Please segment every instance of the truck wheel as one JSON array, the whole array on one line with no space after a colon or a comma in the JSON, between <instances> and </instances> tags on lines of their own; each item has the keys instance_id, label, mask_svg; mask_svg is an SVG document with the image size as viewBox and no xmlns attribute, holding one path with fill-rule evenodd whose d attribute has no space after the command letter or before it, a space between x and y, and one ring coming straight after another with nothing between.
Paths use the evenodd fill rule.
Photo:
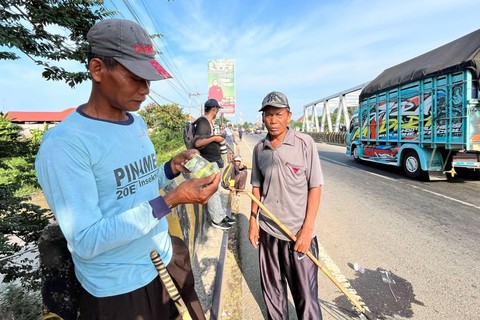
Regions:
<instances>
[{"instance_id":1,"label":"truck wheel","mask_svg":"<svg viewBox=\"0 0 480 320\"><path fill-rule=\"evenodd\" d=\"M353 147L353 157L356 162L361 162L361 160L359 156L358 147Z\"/></svg>"},{"instance_id":2,"label":"truck wheel","mask_svg":"<svg viewBox=\"0 0 480 320\"><path fill-rule=\"evenodd\" d=\"M422 171L420 163L419 158L416 152L414 151L407 151L404 157L403 158L403 169L405 173L409 178L418 179L422 177L424 172Z\"/></svg>"}]
</instances>

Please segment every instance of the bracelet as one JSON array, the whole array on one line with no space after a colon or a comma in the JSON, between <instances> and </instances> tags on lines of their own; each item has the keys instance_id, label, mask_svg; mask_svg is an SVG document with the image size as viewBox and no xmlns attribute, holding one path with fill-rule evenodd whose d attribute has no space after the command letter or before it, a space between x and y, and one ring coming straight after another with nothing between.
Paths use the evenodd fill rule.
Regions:
<instances>
[{"instance_id":1,"label":"bracelet","mask_svg":"<svg viewBox=\"0 0 480 320\"><path fill-rule=\"evenodd\" d=\"M252 211L251 212L250 218L253 218L251 217L256 218L257 218L258 213L256 213Z\"/></svg>"}]
</instances>

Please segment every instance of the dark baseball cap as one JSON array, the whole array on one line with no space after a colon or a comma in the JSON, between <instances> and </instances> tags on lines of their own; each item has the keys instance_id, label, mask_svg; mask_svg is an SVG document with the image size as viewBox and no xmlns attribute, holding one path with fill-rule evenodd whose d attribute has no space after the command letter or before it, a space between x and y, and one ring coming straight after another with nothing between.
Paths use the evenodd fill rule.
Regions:
<instances>
[{"instance_id":1,"label":"dark baseball cap","mask_svg":"<svg viewBox=\"0 0 480 320\"><path fill-rule=\"evenodd\" d=\"M222 108L219 104L217 100L215 99L208 99L205 103L204 105L205 109L209 109L214 107L221 108Z\"/></svg>"},{"instance_id":2,"label":"dark baseball cap","mask_svg":"<svg viewBox=\"0 0 480 320\"><path fill-rule=\"evenodd\" d=\"M135 22L122 19L106 19L95 24L87 33L87 40L89 44L89 51L94 54L105 57L111 57L137 76L150 81L166 79L172 77L155 58L155 50L152 42L146 30L141 26Z\"/></svg>"},{"instance_id":3,"label":"dark baseball cap","mask_svg":"<svg viewBox=\"0 0 480 320\"><path fill-rule=\"evenodd\" d=\"M275 91L271 92L264 98L262 102L262 106L259 112L263 112L266 107L271 106L279 108L288 108L290 111L290 108L287 97L282 93L280 92Z\"/></svg>"}]
</instances>

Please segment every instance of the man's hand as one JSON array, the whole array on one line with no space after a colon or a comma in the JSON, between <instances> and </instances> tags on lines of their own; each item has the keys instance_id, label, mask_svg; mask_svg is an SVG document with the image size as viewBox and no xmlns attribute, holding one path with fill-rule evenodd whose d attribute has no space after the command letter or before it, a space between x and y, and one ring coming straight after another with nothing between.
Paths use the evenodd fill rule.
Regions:
<instances>
[{"instance_id":1,"label":"man's hand","mask_svg":"<svg viewBox=\"0 0 480 320\"><path fill-rule=\"evenodd\" d=\"M248 238L250 242L254 248L257 248L259 243L259 229L256 217L252 216L251 216L249 220L249 227L248 234Z\"/></svg>"},{"instance_id":2,"label":"man's hand","mask_svg":"<svg viewBox=\"0 0 480 320\"><path fill-rule=\"evenodd\" d=\"M294 246L294 251L300 252L304 254L306 254L309 250L312 238L313 230L314 229L310 229L303 227L299 230L299 231L296 236L297 239Z\"/></svg>"},{"instance_id":3,"label":"man's hand","mask_svg":"<svg viewBox=\"0 0 480 320\"><path fill-rule=\"evenodd\" d=\"M192 159L195 155L199 153L198 150L194 149L189 149L178 154L172 158L171 163L171 167L174 174L176 174L180 172L188 172L184 165L188 160Z\"/></svg>"},{"instance_id":4,"label":"man's hand","mask_svg":"<svg viewBox=\"0 0 480 320\"><path fill-rule=\"evenodd\" d=\"M225 138L221 135L214 135L214 137L213 135L214 139L213 141L218 143L222 143L225 142Z\"/></svg>"},{"instance_id":5,"label":"man's hand","mask_svg":"<svg viewBox=\"0 0 480 320\"><path fill-rule=\"evenodd\" d=\"M210 197L218 190L218 185L222 176L218 173L205 178L197 179L192 179L185 181L180 184L173 190L166 194L164 197L165 202L171 207L174 207L180 204L185 204L194 203L205 204Z\"/></svg>"}]
</instances>

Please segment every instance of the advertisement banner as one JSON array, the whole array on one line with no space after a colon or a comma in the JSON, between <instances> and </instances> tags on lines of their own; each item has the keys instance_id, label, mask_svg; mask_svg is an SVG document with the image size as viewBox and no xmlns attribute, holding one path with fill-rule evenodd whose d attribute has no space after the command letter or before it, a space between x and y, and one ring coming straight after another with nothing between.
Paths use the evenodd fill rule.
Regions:
<instances>
[{"instance_id":1,"label":"advertisement banner","mask_svg":"<svg viewBox=\"0 0 480 320\"><path fill-rule=\"evenodd\" d=\"M234 59L216 59L208 61L208 99L216 99L223 108L220 112L228 116L235 116L235 98L234 75Z\"/></svg>"}]
</instances>

